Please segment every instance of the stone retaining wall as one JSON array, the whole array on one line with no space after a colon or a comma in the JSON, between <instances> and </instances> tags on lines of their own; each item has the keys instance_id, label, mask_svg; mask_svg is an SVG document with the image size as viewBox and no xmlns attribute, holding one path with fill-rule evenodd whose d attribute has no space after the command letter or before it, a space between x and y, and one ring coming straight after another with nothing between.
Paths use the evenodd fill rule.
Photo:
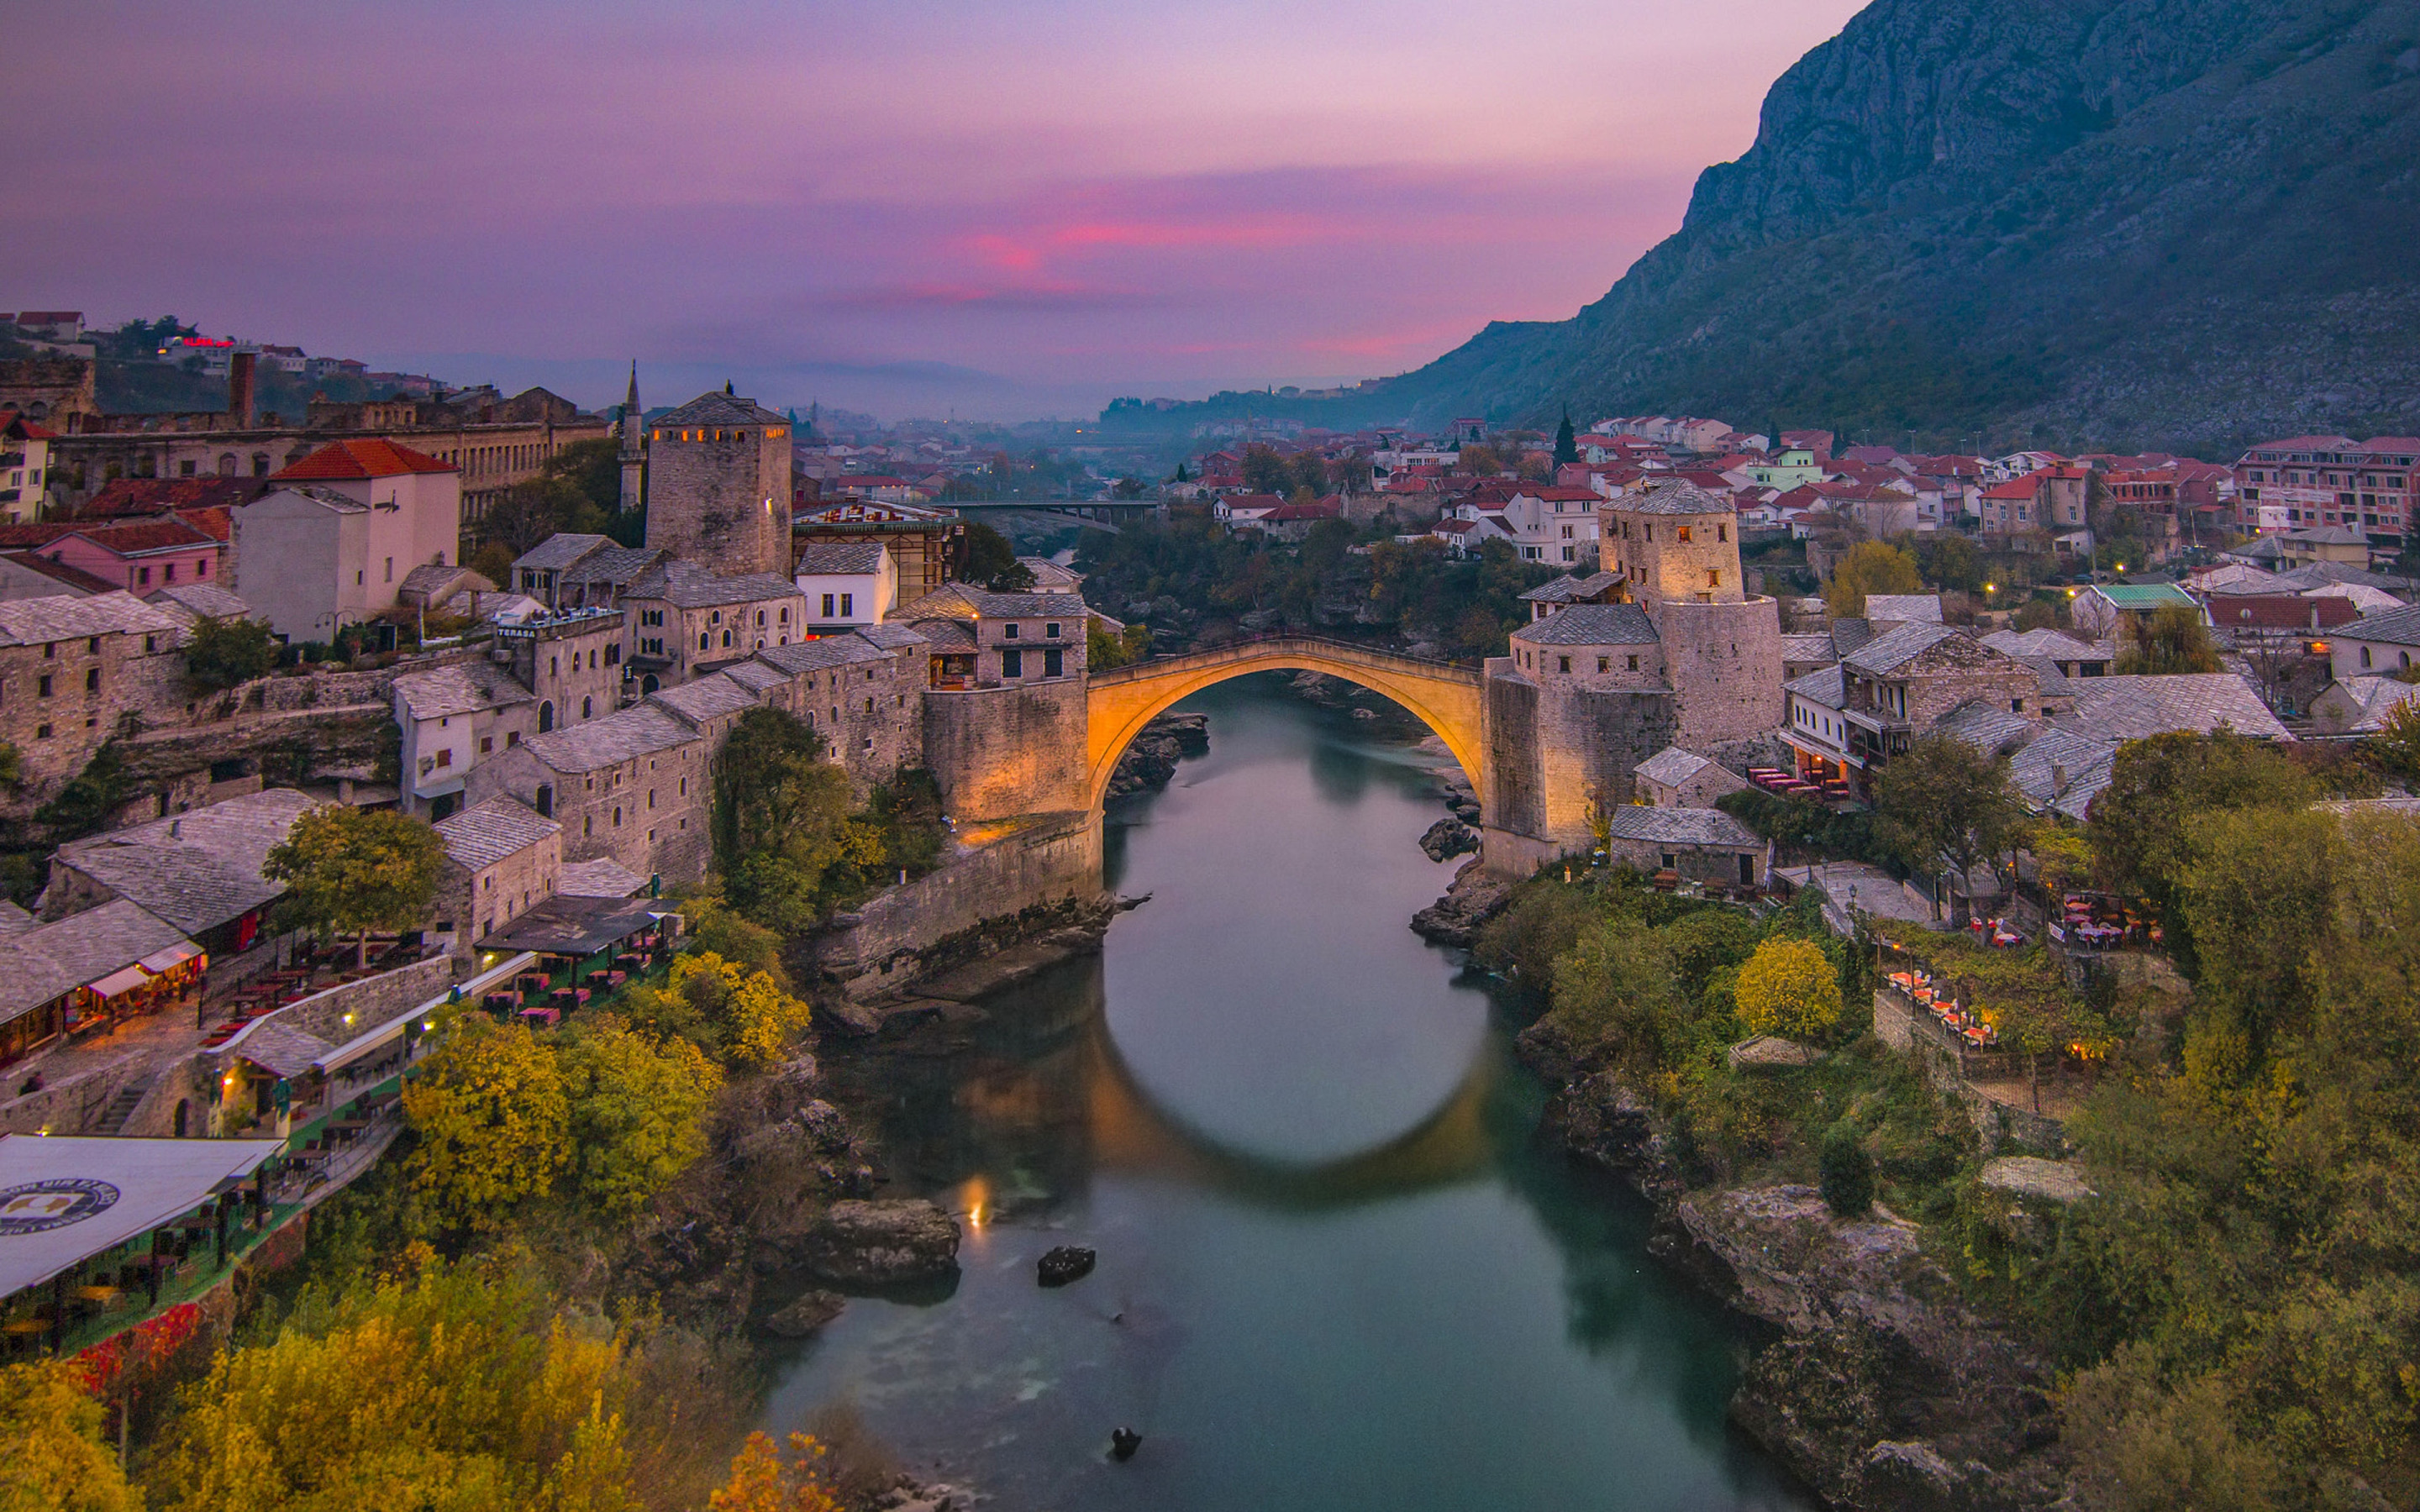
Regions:
<instances>
[{"instance_id":1,"label":"stone retaining wall","mask_svg":"<svg viewBox=\"0 0 2420 1512\"><path fill-rule=\"evenodd\" d=\"M854 913L841 915L812 945L816 969L854 997L874 996L912 976L917 951L989 919L1065 899L1092 902L1101 891L1101 827L1097 815L1073 811L1035 816L922 879L883 891Z\"/></svg>"},{"instance_id":2,"label":"stone retaining wall","mask_svg":"<svg viewBox=\"0 0 2420 1512\"><path fill-rule=\"evenodd\" d=\"M339 1044L446 991L454 982L457 961L443 954L315 994L256 1022L280 1025ZM215 1054L240 1054L240 1038Z\"/></svg>"},{"instance_id":3,"label":"stone retaining wall","mask_svg":"<svg viewBox=\"0 0 2420 1512\"><path fill-rule=\"evenodd\" d=\"M1988 1154L2009 1143L2057 1153L2070 1148L2061 1120L1991 1099L1963 1075L1956 1051L1944 1042L1896 991L1877 989L1873 995L1874 1030L1886 1044L1914 1059L1928 1087L1940 1095L1952 1097L1964 1105Z\"/></svg>"}]
</instances>

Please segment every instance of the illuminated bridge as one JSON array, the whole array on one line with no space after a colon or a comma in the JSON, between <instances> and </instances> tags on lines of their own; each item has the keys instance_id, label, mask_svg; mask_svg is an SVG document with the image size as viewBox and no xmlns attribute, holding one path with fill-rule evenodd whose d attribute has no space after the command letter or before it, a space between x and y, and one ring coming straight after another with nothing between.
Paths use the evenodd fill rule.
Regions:
<instances>
[{"instance_id":1,"label":"illuminated bridge","mask_svg":"<svg viewBox=\"0 0 2420 1512\"><path fill-rule=\"evenodd\" d=\"M1266 671L1314 671L1339 678L1388 697L1416 716L1439 736L1485 802L1482 677L1478 670L1378 651L1346 641L1290 635L1237 641L1215 649L1090 673L1088 695L1087 802L1091 810L1099 810L1119 757L1150 720L1190 693L1231 678Z\"/></svg>"}]
</instances>

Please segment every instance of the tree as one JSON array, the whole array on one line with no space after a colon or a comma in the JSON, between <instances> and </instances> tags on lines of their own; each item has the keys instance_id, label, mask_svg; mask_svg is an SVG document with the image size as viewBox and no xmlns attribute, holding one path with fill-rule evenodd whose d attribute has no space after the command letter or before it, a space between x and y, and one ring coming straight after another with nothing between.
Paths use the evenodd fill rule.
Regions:
<instances>
[{"instance_id":1,"label":"tree","mask_svg":"<svg viewBox=\"0 0 2420 1512\"><path fill-rule=\"evenodd\" d=\"M1149 625L1139 623L1125 626L1120 634L1113 635L1105 629L1097 619L1087 616L1087 667L1092 671L1105 671L1140 660L1149 656L1151 636Z\"/></svg>"},{"instance_id":2,"label":"tree","mask_svg":"<svg viewBox=\"0 0 2420 1512\"><path fill-rule=\"evenodd\" d=\"M1832 964L1820 946L1804 939L1774 938L1761 943L1740 971L1732 995L1742 1021L1754 1032L1795 1039L1817 1037L1828 1031L1839 1019L1842 1008L1839 981Z\"/></svg>"},{"instance_id":3,"label":"tree","mask_svg":"<svg viewBox=\"0 0 2420 1512\"><path fill-rule=\"evenodd\" d=\"M2420 699L2407 698L2388 711L2377 733L2367 742L2369 752L2381 770L2408 786L2420 782Z\"/></svg>"},{"instance_id":4,"label":"tree","mask_svg":"<svg viewBox=\"0 0 2420 1512\"><path fill-rule=\"evenodd\" d=\"M1851 1119L1841 1118L1827 1128L1822 1141L1819 1154L1820 1190L1830 1211L1843 1218L1862 1217L1870 1210L1875 1189L1874 1161L1864 1146L1862 1130Z\"/></svg>"},{"instance_id":5,"label":"tree","mask_svg":"<svg viewBox=\"0 0 2420 1512\"><path fill-rule=\"evenodd\" d=\"M287 884L287 901L296 918L312 927L357 935L359 964L366 965L366 939L373 930L403 931L422 923L436 894L446 855L443 841L427 824L395 812L331 804L308 810L296 821L286 840L269 851L262 874Z\"/></svg>"},{"instance_id":6,"label":"tree","mask_svg":"<svg viewBox=\"0 0 2420 1512\"><path fill-rule=\"evenodd\" d=\"M1491 476L1511 470L1503 456L1494 446L1473 442L1460 449L1454 469L1457 473L1478 477Z\"/></svg>"},{"instance_id":7,"label":"tree","mask_svg":"<svg viewBox=\"0 0 2420 1512\"><path fill-rule=\"evenodd\" d=\"M773 1439L762 1431L752 1432L732 1462L728 1480L710 1494L709 1512L841 1512L841 1502L824 1483L817 1463L825 1453L822 1445L805 1434L791 1434L787 1462Z\"/></svg>"},{"instance_id":8,"label":"tree","mask_svg":"<svg viewBox=\"0 0 2420 1512\"><path fill-rule=\"evenodd\" d=\"M1884 768L1877 789L1877 825L1883 839L1911 869L1930 874L1945 856L1956 869L1960 893L1969 891L1973 869L2010 849L2024 810L2009 781L2007 764L1950 734L1936 733L1921 736Z\"/></svg>"},{"instance_id":9,"label":"tree","mask_svg":"<svg viewBox=\"0 0 2420 1512\"><path fill-rule=\"evenodd\" d=\"M602 437L566 444L540 465L541 476L562 480L571 485L596 511L609 516L621 512L620 440L614 437Z\"/></svg>"},{"instance_id":10,"label":"tree","mask_svg":"<svg viewBox=\"0 0 2420 1512\"><path fill-rule=\"evenodd\" d=\"M414 1186L427 1196L440 1220L452 1227L477 1229L497 1227L511 1206L549 1189L569 1157L569 1102L563 1071L551 1048L521 1025L500 1025L481 1015L466 1014L442 1028L443 1041L402 1089L403 1107L420 1139L411 1160Z\"/></svg>"},{"instance_id":11,"label":"tree","mask_svg":"<svg viewBox=\"0 0 2420 1512\"><path fill-rule=\"evenodd\" d=\"M2114 665L2118 675L2164 675L2217 672L2222 666L2199 610L2183 605L2168 605L2149 616L2128 615L2125 625L2126 643Z\"/></svg>"},{"instance_id":12,"label":"tree","mask_svg":"<svg viewBox=\"0 0 2420 1512\"><path fill-rule=\"evenodd\" d=\"M582 1196L610 1217L625 1217L634 1212L706 1151L704 1118L722 1079L720 1071L687 1039L650 1040L635 1033L616 1016L607 1012L582 1022L559 1043L568 1105L573 1180Z\"/></svg>"},{"instance_id":13,"label":"tree","mask_svg":"<svg viewBox=\"0 0 2420 1512\"><path fill-rule=\"evenodd\" d=\"M517 555L510 547L500 541L490 540L480 544L464 564L502 589L513 591L512 567Z\"/></svg>"},{"instance_id":14,"label":"tree","mask_svg":"<svg viewBox=\"0 0 2420 1512\"><path fill-rule=\"evenodd\" d=\"M351 1506L416 1507L437 1512L511 1506L566 1512L638 1512L633 1418L683 1419L685 1404L645 1392L631 1332L553 1317L535 1277L480 1264L450 1268L424 1254L416 1273L333 1295L309 1295L273 1339L220 1352L209 1374L193 1387L149 1468L148 1484L163 1512L217 1512L233 1506L288 1512Z\"/></svg>"},{"instance_id":15,"label":"tree","mask_svg":"<svg viewBox=\"0 0 2420 1512\"><path fill-rule=\"evenodd\" d=\"M1031 592L1035 583L1032 569L1016 560L1013 545L994 528L979 520L968 523L962 546L961 579L994 592L1014 593Z\"/></svg>"},{"instance_id":16,"label":"tree","mask_svg":"<svg viewBox=\"0 0 2420 1512\"><path fill-rule=\"evenodd\" d=\"M1914 557L1883 542L1868 541L1854 544L1836 564L1826 596L1829 612L1835 618L1859 618L1865 614L1865 600L1869 594L1911 594L1922 592L1922 580Z\"/></svg>"},{"instance_id":17,"label":"tree","mask_svg":"<svg viewBox=\"0 0 2420 1512\"><path fill-rule=\"evenodd\" d=\"M784 992L768 975L758 971L742 981L729 998L730 1043L732 1057L745 1064L760 1067L774 1064L783 1057L793 1040L809 1025L809 1005Z\"/></svg>"},{"instance_id":18,"label":"tree","mask_svg":"<svg viewBox=\"0 0 2420 1512\"><path fill-rule=\"evenodd\" d=\"M601 534L603 519L590 517L596 509L575 485L561 477L541 475L512 485L495 501L486 519L483 532L488 539L501 542L519 557L559 532L593 523Z\"/></svg>"},{"instance_id":19,"label":"tree","mask_svg":"<svg viewBox=\"0 0 2420 1512\"><path fill-rule=\"evenodd\" d=\"M1574 425L1567 407L1563 411L1555 437L1553 459L1557 468L1576 464L1579 459Z\"/></svg>"},{"instance_id":20,"label":"tree","mask_svg":"<svg viewBox=\"0 0 2420 1512\"><path fill-rule=\"evenodd\" d=\"M2264 808L2215 811L2189 822L2188 862L2174 880L2195 948L2197 1011L2191 1033L2241 1038L2241 1057L2249 1072L2263 1066L2278 1035L2299 1031L2310 1011L2321 967L2316 953L2335 929L2335 879L2345 863L2335 816L2321 810Z\"/></svg>"},{"instance_id":21,"label":"tree","mask_svg":"<svg viewBox=\"0 0 2420 1512\"><path fill-rule=\"evenodd\" d=\"M2173 732L2125 744L2113 763L2110 782L2092 801L2086 830L2106 884L2115 890L2149 901L2170 927L2169 949L2178 950L2182 921L2173 906L2188 857L2188 820L2197 815L2242 807L2303 805L2314 795L2311 783L2295 765L2268 745L2222 730L2208 735Z\"/></svg>"},{"instance_id":22,"label":"tree","mask_svg":"<svg viewBox=\"0 0 2420 1512\"><path fill-rule=\"evenodd\" d=\"M203 691L222 690L267 674L277 665L279 646L268 625L246 617L233 616L200 620L193 628L186 649L186 675L193 687Z\"/></svg>"},{"instance_id":23,"label":"tree","mask_svg":"<svg viewBox=\"0 0 2420 1512\"><path fill-rule=\"evenodd\" d=\"M116 740L104 743L77 776L69 781L54 798L35 811L35 820L48 828L50 841L56 845L98 831L129 797L123 757Z\"/></svg>"},{"instance_id":24,"label":"tree","mask_svg":"<svg viewBox=\"0 0 2420 1512\"><path fill-rule=\"evenodd\" d=\"M117 1455L102 1443L102 1405L85 1391L77 1365L69 1360L46 1360L0 1366L0 1443L8 1445L9 1470L6 1489L0 1489L0 1508L9 1512L141 1512L144 1498L127 1482Z\"/></svg>"},{"instance_id":25,"label":"tree","mask_svg":"<svg viewBox=\"0 0 2420 1512\"><path fill-rule=\"evenodd\" d=\"M883 860L879 831L850 817L851 791L846 772L823 758L822 737L784 711L768 707L747 710L734 726L717 767L712 837L733 905L757 923L788 934L813 925L824 913L827 887Z\"/></svg>"}]
</instances>

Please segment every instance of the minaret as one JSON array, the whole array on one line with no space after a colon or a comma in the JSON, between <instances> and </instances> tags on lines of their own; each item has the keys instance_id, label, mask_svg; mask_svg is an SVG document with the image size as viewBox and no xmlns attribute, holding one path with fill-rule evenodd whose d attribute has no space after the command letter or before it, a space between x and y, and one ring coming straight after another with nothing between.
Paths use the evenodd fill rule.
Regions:
<instances>
[{"instance_id":1,"label":"minaret","mask_svg":"<svg viewBox=\"0 0 2420 1512\"><path fill-rule=\"evenodd\" d=\"M621 441L619 456L621 478L619 508L625 513L643 507L644 486L644 412L640 403L636 378L636 365L633 360L627 398L623 409L620 428Z\"/></svg>"}]
</instances>

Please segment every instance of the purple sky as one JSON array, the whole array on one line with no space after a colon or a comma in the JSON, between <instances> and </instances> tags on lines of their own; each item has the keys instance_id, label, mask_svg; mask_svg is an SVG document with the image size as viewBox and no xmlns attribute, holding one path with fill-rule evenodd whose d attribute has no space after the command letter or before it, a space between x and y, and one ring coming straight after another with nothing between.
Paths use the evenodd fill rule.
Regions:
<instances>
[{"instance_id":1,"label":"purple sky","mask_svg":"<svg viewBox=\"0 0 2420 1512\"><path fill-rule=\"evenodd\" d=\"M5 190L24 213L0 219L0 307L80 307L101 321L174 312L204 329L511 386L543 381L587 404L618 397L621 364L637 356L649 403L674 402L730 374L767 402L1011 417L1089 413L1109 397L1369 377L1419 365L1496 318L1565 317L1677 224L1697 170L1745 149L1771 79L1857 8L1852 0L1598 0L1592 7L1544 3L1003 0L663 5L29 0L10 8L11 85Z\"/></svg>"}]
</instances>

